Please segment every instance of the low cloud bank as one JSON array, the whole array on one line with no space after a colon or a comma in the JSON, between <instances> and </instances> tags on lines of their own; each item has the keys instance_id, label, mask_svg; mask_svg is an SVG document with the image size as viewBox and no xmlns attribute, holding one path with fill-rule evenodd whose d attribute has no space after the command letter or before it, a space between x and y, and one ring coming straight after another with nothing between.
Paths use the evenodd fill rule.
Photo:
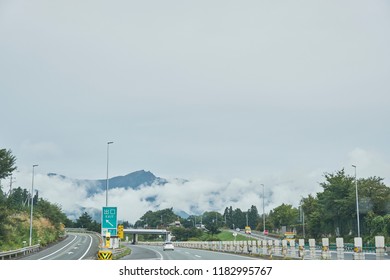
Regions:
<instances>
[{"instance_id":1,"label":"low cloud bank","mask_svg":"<svg viewBox=\"0 0 390 280\"><path fill-rule=\"evenodd\" d=\"M118 219L133 223L149 210L153 211L173 207L175 211L183 211L189 214L194 214L198 215L206 211L218 211L222 214L226 207L239 208L244 211L255 205L261 213L263 205L263 188L259 180L246 180L237 178L227 182L216 182L208 180L196 180L190 181L170 180L164 185L155 184L134 189L114 188L108 191L108 205L118 207ZM39 191L39 196L47 199L53 203L58 203L71 219L77 219L84 211L91 212L94 216L105 205L106 193L102 191L89 196L90 184L79 184L72 180L55 176L49 176L38 174L35 177L35 189ZM297 205L301 197L314 190L316 186L306 187L307 183L295 181L277 184L264 184L264 199L266 212L283 203Z\"/></svg>"},{"instance_id":2,"label":"low cloud bank","mask_svg":"<svg viewBox=\"0 0 390 280\"><path fill-rule=\"evenodd\" d=\"M118 207L118 219L135 223L145 212L174 207L174 211L184 211L189 214L194 214L198 215L206 211L217 211L222 213L226 207L239 208L244 211L255 205L261 214L263 207L263 189L262 184L264 184L265 213L284 203L297 207L302 197L322 191L319 183L324 181L323 173L332 173L345 167L346 172L353 176L353 170L350 164L356 164L358 168L358 178L366 178L372 176L384 177L385 184L389 185L385 176L390 169L390 165L381 156L376 153L357 148L350 152L340 167L329 171L322 167L312 171L302 170L292 170L288 172L269 175L261 178L249 179L234 178L227 182L220 182L203 179L198 179L189 181L173 179L168 179L165 185L156 184L135 189L114 188L109 190L108 197L108 205ZM85 211L96 216L105 204L106 192L99 192L89 196L93 185L76 183L76 181L58 176L51 176L35 174L35 189L39 190L39 195L53 203L58 203L71 219L76 219ZM31 189L31 173L30 174L18 172L17 185L22 186L29 186L24 188Z\"/></svg>"}]
</instances>

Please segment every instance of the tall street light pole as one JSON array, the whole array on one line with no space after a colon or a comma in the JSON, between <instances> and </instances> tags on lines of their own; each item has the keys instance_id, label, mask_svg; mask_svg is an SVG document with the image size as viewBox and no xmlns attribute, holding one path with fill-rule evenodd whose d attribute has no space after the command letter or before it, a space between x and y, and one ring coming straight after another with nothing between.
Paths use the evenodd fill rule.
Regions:
<instances>
[{"instance_id":1,"label":"tall street light pole","mask_svg":"<svg viewBox=\"0 0 390 280\"><path fill-rule=\"evenodd\" d=\"M302 207L302 218L303 232L303 236L305 239L305 215Z\"/></svg>"},{"instance_id":2,"label":"tall street light pole","mask_svg":"<svg viewBox=\"0 0 390 280\"><path fill-rule=\"evenodd\" d=\"M106 185L106 208L108 205L108 196L109 180L108 176L109 164L109 145L113 143L114 142L110 141L108 142L107 143L107 168Z\"/></svg>"},{"instance_id":3,"label":"tall street light pole","mask_svg":"<svg viewBox=\"0 0 390 280\"><path fill-rule=\"evenodd\" d=\"M264 195L265 197L264 190L264 184L261 184L263 188L263 234L265 230L265 207L264 198L265 200Z\"/></svg>"},{"instance_id":4,"label":"tall street light pole","mask_svg":"<svg viewBox=\"0 0 390 280\"><path fill-rule=\"evenodd\" d=\"M34 193L33 195L34 189L34 168L38 166L39 165L35 165L37 164L33 165L32 180L31 198L30 218L30 225L29 242L29 246L32 246L32 230L33 212L33 201Z\"/></svg>"},{"instance_id":5,"label":"tall street light pole","mask_svg":"<svg viewBox=\"0 0 390 280\"><path fill-rule=\"evenodd\" d=\"M357 229L358 237L360 237L360 229L359 208L358 195L357 180L356 169L356 165L352 165L353 168L354 166L355 172L355 183L356 199L356 203L357 219Z\"/></svg>"}]
</instances>

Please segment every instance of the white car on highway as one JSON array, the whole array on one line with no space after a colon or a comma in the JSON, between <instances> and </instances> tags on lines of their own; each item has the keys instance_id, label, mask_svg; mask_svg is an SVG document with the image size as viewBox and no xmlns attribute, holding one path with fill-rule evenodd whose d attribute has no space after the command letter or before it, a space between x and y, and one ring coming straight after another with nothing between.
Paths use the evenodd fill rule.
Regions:
<instances>
[{"instance_id":1,"label":"white car on highway","mask_svg":"<svg viewBox=\"0 0 390 280\"><path fill-rule=\"evenodd\" d=\"M170 250L174 251L172 250L174 250L174 246L172 242L168 241L164 243L163 247L163 251Z\"/></svg>"}]
</instances>

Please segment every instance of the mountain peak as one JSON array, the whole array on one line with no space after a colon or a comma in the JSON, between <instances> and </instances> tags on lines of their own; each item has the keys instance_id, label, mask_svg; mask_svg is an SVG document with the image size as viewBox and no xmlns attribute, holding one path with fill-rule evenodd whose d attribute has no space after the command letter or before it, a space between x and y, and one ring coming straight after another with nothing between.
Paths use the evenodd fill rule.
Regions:
<instances>
[{"instance_id":1,"label":"mountain peak","mask_svg":"<svg viewBox=\"0 0 390 280\"><path fill-rule=\"evenodd\" d=\"M149 171L141 170L137 170L139 171L132 172L126 175L113 177L109 179L109 186L113 188L117 187L128 188L136 188L142 185L152 185L153 183L164 184L166 183L166 180L159 177L157 177L152 173ZM105 185L106 180L99 180L99 181L104 183Z\"/></svg>"},{"instance_id":2,"label":"mountain peak","mask_svg":"<svg viewBox=\"0 0 390 280\"><path fill-rule=\"evenodd\" d=\"M149 186L155 184L164 185L168 180L155 176L152 172L143 170L139 170L127 174L123 176L116 176L109 179L109 188L122 188L129 189L127 188L136 189L142 186ZM88 191L92 192L96 192L96 190L104 190L106 186L106 179L93 180L89 180L71 179L63 175L52 173L46 174L50 177L57 177L63 180L69 179L78 184L83 184L87 183L88 185L95 186Z\"/></svg>"}]
</instances>

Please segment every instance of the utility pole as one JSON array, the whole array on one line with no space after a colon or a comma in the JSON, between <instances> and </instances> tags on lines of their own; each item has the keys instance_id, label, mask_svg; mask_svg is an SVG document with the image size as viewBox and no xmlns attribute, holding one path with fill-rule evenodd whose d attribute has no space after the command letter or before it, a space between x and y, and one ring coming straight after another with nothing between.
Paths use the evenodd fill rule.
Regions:
<instances>
[{"instance_id":1,"label":"utility pole","mask_svg":"<svg viewBox=\"0 0 390 280\"><path fill-rule=\"evenodd\" d=\"M12 180L16 178L12 176L14 175L11 173L10 180L10 187L8 196L11 195L12 189L12 185L15 181Z\"/></svg>"},{"instance_id":2,"label":"utility pole","mask_svg":"<svg viewBox=\"0 0 390 280\"><path fill-rule=\"evenodd\" d=\"M29 246L32 246L32 229L33 213L33 209L34 187L34 168L38 166L36 163L34 166L33 164L32 181L31 199L30 217L30 227L29 242Z\"/></svg>"}]
</instances>

